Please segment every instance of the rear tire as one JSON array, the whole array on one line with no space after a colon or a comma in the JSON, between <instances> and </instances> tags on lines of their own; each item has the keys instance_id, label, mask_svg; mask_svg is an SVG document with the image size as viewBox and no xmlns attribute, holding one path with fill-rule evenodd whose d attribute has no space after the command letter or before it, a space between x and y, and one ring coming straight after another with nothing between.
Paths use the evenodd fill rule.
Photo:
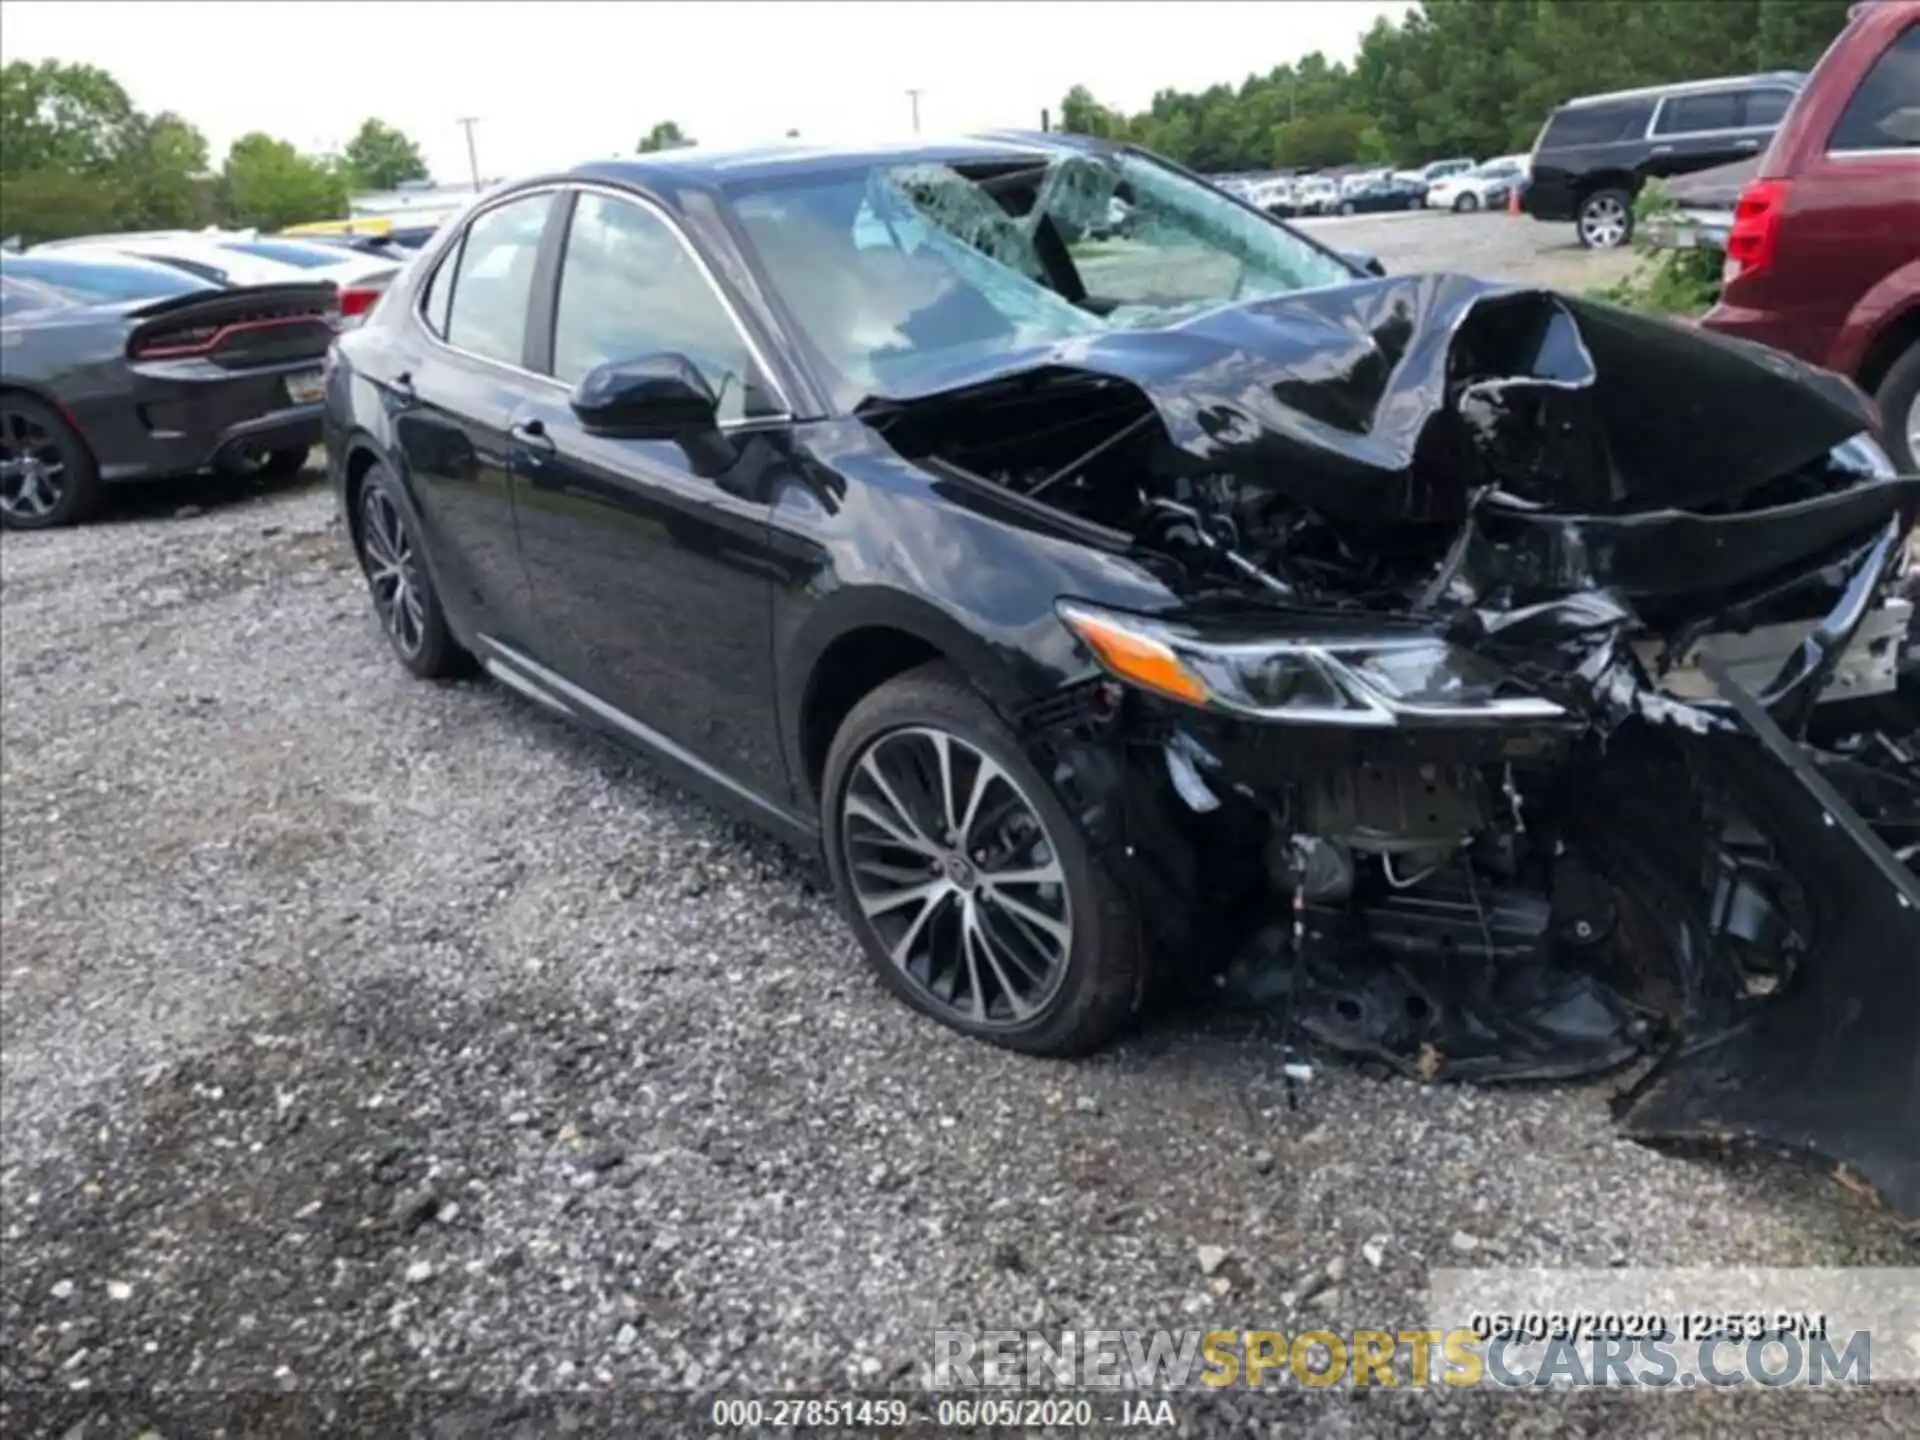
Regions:
<instances>
[{"instance_id":1,"label":"rear tire","mask_svg":"<svg viewBox=\"0 0 1920 1440\"><path fill-rule=\"evenodd\" d=\"M951 667L939 662L898 676L859 701L834 736L825 767L822 806L828 864L841 905L877 978L896 996L959 1032L1024 1053L1051 1056L1081 1055L1104 1045L1128 1023L1143 993L1148 961L1133 907L1012 732ZM995 880L1019 872L1046 880ZM943 773L949 798L937 798Z\"/></svg>"},{"instance_id":2,"label":"rear tire","mask_svg":"<svg viewBox=\"0 0 1920 1440\"><path fill-rule=\"evenodd\" d=\"M1457 213L1465 213L1475 211L1479 208L1478 197L1470 193L1464 193L1456 198L1452 208Z\"/></svg>"},{"instance_id":3,"label":"rear tire","mask_svg":"<svg viewBox=\"0 0 1920 1440\"><path fill-rule=\"evenodd\" d=\"M105 492L91 451L76 430L52 407L21 393L0 396L0 524L9 529L31 530L52 528L79 523L97 510Z\"/></svg>"},{"instance_id":4,"label":"rear tire","mask_svg":"<svg viewBox=\"0 0 1920 1440\"><path fill-rule=\"evenodd\" d=\"M441 680L467 673L473 662L450 632L404 498L386 468L377 463L366 473L355 498L359 518L355 531L356 550L373 599L376 615L396 657L412 674L422 679Z\"/></svg>"},{"instance_id":5,"label":"rear tire","mask_svg":"<svg viewBox=\"0 0 1920 1440\"><path fill-rule=\"evenodd\" d=\"M1633 197L1625 188L1607 187L1593 192L1581 200L1576 215L1576 232L1581 246L1593 249L1618 249L1629 243L1634 231Z\"/></svg>"},{"instance_id":6,"label":"rear tire","mask_svg":"<svg viewBox=\"0 0 1920 1440\"><path fill-rule=\"evenodd\" d=\"M1920 472L1920 342L1908 348L1883 377L1876 391L1876 401L1884 422L1884 446L1898 470L1906 474Z\"/></svg>"}]
</instances>

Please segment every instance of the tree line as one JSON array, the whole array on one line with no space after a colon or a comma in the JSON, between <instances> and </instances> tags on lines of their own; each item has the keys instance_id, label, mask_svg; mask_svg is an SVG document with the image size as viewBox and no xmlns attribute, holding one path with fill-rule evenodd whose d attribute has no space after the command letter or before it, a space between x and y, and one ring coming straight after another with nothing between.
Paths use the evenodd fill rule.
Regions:
<instances>
[{"instance_id":1,"label":"tree line","mask_svg":"<svg viewBox=\"0 0 1920 1440\"><path fill-rule=\"evenodd\" d=\"M29 243L90 233L228 225L266 229L343 216L351 193L429 178L416 142L383 121L369 117L338 154L310 155L286 140L255 131L235 139L217 169L211 163L207 139L190 122L169 110L150 115L138 109L114 76L92 65L13 61L0 68L0 235Z\"/></svg>"},{"instance_id":2,"label":"tree line","mask_svg":"<svg viewBox=\"0 0 1920 1440\"><path fill-rule=\"evenodd\" d=\"M1071 89L1060 106L1060 129L1129 140L1207 172L1371 162L1409 164L1455 155L1489 156L1528 150L1552 107L1581 94L1756 71L1809 68L1843 26L1855 0L1424 0L1399 21L1382 18L1365 35L1352 62L1329 62L1322 53L1199 92L1161 91L1145 111L1129 116L1104 105L1083 85ZM1284 5L1248 8L1248 25L1287 25Z\"/></svg>"}]
</instances>

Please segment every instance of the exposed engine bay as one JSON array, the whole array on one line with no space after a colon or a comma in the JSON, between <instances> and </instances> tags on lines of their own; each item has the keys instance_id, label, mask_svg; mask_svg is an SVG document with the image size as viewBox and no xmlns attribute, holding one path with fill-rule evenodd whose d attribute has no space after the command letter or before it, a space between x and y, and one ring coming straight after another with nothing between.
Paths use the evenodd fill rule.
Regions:
<instances>
[{"instance_id":1,"label":"exposed engine bay","mask_svg":"<svg viewBox=\"0 0 1920 1440\"><path fill-rule=\"evenodd\" d=\"M1290 1034L1427 1079L1540 1080L1655 1063L1620 1102L1625 1125L1645 1138L1745 1138L1826 1158L1920 1217L1920 697L1914 609L1920 477L1900 477L1867 437L1874 419L1846 382L1779 356L1576 299L1452 277L1413 277L1233 307L1156 332L1077 339L926 394L875 397L861 412L903 454L1051 511L1077 537L1125 555L1161 579L1178 603L1151 617L1060 607L1098 668L1027 720L1033 744L1083 799L1082 819L1140 890L1166 966L1283 1016Z\"/></svg>"}]
</instances>

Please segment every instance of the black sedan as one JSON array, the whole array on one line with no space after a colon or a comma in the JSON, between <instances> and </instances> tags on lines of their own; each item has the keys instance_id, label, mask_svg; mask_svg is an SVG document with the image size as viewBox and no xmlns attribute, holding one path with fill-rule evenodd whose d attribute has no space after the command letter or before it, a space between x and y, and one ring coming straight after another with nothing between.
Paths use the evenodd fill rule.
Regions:
<instances>
[{"instance_id":1,"label":"black sedan","mask_svg":"<svg viewBox=\"0 0 1920 1440\"><path fill-rule=\"evenodd\" d=\"M872 969L898 996L963 1032L1037 1054L1097 1047L1173 979L1279 1005L1284 1033L1432 1077L1539 1078L1608 1070L1695 1026L1757 1038L1676 1064L1634 1111L1646 1133L1742 1132L1824 1147L1897 1192L1920 1115L1911 1059L1920 1043L1920 882L1894 853L1920 824L1912 740L1855 741L1807 788L1829 695L1891 691L1885 636L1907 622L1892 579L1920 486L1891 474L1857 394L1822 373L1584 300L1446 275L1380 279L1200 179L1132 148L1077 137L1004 135L938 148L668 152L506 186L435 240L366 325L338 341L326 388L328 466L392 652L422 678L477 664L520 694L642 750L721 803L823 857ZM1750 1012L1746 975L1804 969L1821 990ZM1117 198L1131 219L1125 236L1093 234ZM1869 1015L1839 1044L1824 1026ZM1794 908L1810 880L1831 904Z\"/></svg>"},{"instance_id":2,"label":"black sedan","mask_svg":"<svg viewBox=\"0 0 1920 1440\"><path fill-rule=\"evenodd\" d=\"M1345 215L1416 210L1425 206L1426 186L1420 183L1388 178L1373 181L1343 193L1336 207L1337 213Z\"/></svg>"},{"instance_id":3,"label":"black sedan","mask_svg":"<svg viewBox=\"0 0 1920 1440\"><path fill-rule=\"evenodd\" d=\"M338 299L331 283L224 288L172 269L131 259L119 263L10 253L0 258L0 341L4 346L4 385L0 387L0 522L9 528L42 528L78 522L99 506L106 486L226 466L270 473L298 471L320 436L321 361L337 330Z\"/></svg>"}]
</instances>

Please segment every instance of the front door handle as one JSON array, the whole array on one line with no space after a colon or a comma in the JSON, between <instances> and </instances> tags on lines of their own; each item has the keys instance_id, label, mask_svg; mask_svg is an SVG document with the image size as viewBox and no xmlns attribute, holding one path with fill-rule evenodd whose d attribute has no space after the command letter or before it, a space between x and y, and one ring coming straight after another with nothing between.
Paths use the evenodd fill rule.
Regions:
<instances>
[{"instance_id":1,"label":"front door handle","mask_svg":"<svg viewBox=\"0 0 1920 1440\"><path fill-rule=\"evenodd\" d=\"M1669 154L1673 152L1674 147L1669 144L1654 145L1649 152L1653 155L1660 155Z\"/></svg>"},{"instance_id":2,"label":"front door handle","mask_svg":"<svg viewBox=\"0 0 1920 1440\"><path fill-rule=\"evenodd\" d=\"M554 443L542 421L536 418L513 424L508 431L509 438L524 448L544 454L554 450Z\"/></svg>"},{"instance_id":3,"label":"front door handle","mask_svg":"<svg viewBox=\"0 0 1920 1440\"><path fill-rule=\"evenodd\" d=\"M403 371L392 376L388 383L388 387L398 400L411 405L417 397L410 372Z\"/></svg>"}]
</instances>

